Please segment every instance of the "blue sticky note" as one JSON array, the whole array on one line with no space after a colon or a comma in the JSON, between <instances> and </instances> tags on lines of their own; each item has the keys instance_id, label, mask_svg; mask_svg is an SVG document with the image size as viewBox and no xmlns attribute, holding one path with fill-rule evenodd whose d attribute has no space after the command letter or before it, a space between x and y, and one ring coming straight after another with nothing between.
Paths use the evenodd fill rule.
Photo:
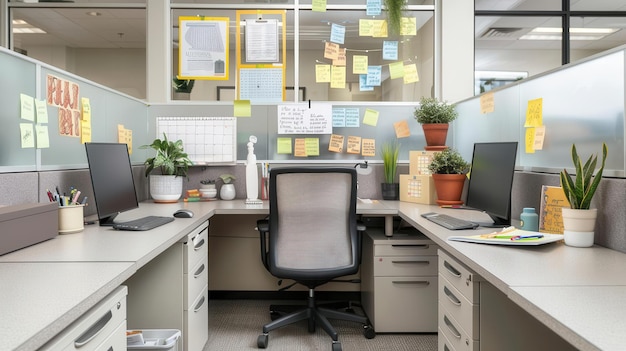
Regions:
<instances>
[{"instance_id":1,"label":"blue sticky note","mask_svg":"<svg viewBox=\"0 0 626 351\"><path fill-rule=\"evenodd\" d=\"M332 127L345 127L346 125L346 113L345 108L333 108L332 111Z\"/></svg>"},{"instance_id":2,"label":"blue sticky note","mask_svg":"<svg viewBox=\"0 0 626 351\"><path fill-rule=\"evenodd\" d=\"M367 76L369 76L365 74L361 74L360 76L359 74L359 90L362 91L373 91L374 89L374 87L372 86L368 86L367 83Z\"/></svg>"},{"instance_id":3,"label":"blue sticky note","mask_svg":"<svg viewBox=\"0 0 626 351\"><path fill-rule=\"evenodd\" d=\"M331 32L330 41L336 43L340 44L344 44L345 34L345 26L343 26L333 23L331 28Z\"/></svg>"},{"instance_id":4,"label":"blue sticky note","mask_svg":"<svg viewBox=\"0 0 626 351\"><path fill-rule=\"evenodd\" d=\"M366 85L369 86L381 86L382 66L368 66L368 72L366 80Z\"/></svg>"},{"instance_id":5,"label":"blue sticky note","mask_svg":"<svg viewBox=\"0 0 626 351\"><path fill-rule=\"evenodd\" d=\"M398 42L396 41L383 41L383 59L386 60L397 60L398 56Z\"/></svg>"},{"instance_id":6,"label":"blue sticky note","mask_svg":"<svg viewBox=\"0 0 626 351\"><path fill-rule=\"evenodd\" d=\"M359 108L345 108L345 126L348 127L359 127L360 119L360 113ZM373 87L370 88L373 90ZM364 76L366 75L362 75L360 76Z\"/></svg>"},{"instance_id":7,"label":"blue sticky note","mask_svg":"<svg viewBox=\"0 0 626 351\"><path fill-rule=\"evenodd\" d=\"M366 15L371 16L376 16L381 15L382 4L382 0L367 0L366 9Z\"/></svg>"}]
</instances>

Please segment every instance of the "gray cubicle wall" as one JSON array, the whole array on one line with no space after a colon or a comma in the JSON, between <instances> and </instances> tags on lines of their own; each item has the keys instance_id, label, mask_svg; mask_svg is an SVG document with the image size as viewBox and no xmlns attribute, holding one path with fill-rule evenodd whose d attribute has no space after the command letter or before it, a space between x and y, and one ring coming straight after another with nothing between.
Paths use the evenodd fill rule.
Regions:
<instances>
[{"instance_id":1,"label":"gray cubicle wall","mask_svg":"<svg viewBox=\"0 0 626 351\"><path fill-rule=\"evenodd\" d=\"M473 142L520 140L517 165L526 171L557 172L564 168L572 168L570 149L573 142L585 160L591 154L601 154L601 144L606 142L609 152L605 173L605 176L626 177L625 158L626 151L624 138L625 134L625 48L621 47L554 70L493 91L495 111L491 113L480 114L480 96L457 103L459 118L454 122L453 143L466 158L470 159ZM537 150L533 153L525 153L525 126L527 101L543 98L543 125L547 128L542 150Z\"/></svg>"}]
</instances>

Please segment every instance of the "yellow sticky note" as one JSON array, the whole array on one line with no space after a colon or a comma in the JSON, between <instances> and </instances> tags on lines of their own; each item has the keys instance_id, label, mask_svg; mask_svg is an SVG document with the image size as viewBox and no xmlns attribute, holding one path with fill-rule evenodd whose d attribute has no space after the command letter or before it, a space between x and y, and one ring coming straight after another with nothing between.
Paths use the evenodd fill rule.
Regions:
<instances>
[{"instance_id":1,"label":"yellow sticky note","mask_svg":"<svg viewBox=\"0 0 626 351\"><path fill-rule=\"evenodd\" d=\"M319 83L329 83L331 80L331 66L327 64L316 64L316 82Z\"/></svg>"},{"instance_id":2,"label":"yellow sticky note","mask_svg":"<svg viewBox=\"0 0 626 351\"><path fill-rule=\"evenodd\" d=\"M90 122L91 120L91 113L90 102L89 98L82 97L81 100L81 109L82 115L81 117L83 121L87 121Z\"/></svg>"},{"instance_id":3,"label":"yellow sticky note","mask_svg":"<svg viewBox=\"0 0 626 351\"><path fill-rule=\"evenodd\" d=\"M21 147L24 148L34 148L35 144L35 137L34 133L33 124L31 123L20 123L20 129Z\"/></svg>"},{"instance_id":4,"label":"yellow sticky note","mask_svg":"<svg viewBox=\"0 0 626 351\"><path fill-rule=\"evenodd\" d=\"M319 138L305 138L305 143L306 155L309 156L318 156L320 155L319 150Z\"/></svg>"},{"instance_id":5,"label":"yellow sticky note","mask_svg":"<svg viewBox=\"0 0 626 351\"><path fill-rule=\"evenodd\" d=\"M480 96L480 103L481 113L484 114L494 112L494 93L492 92L488 92Z\"/></svg>"},{"instance_id":6,"label":"yellow sticky note","mask_svg":"<svg viewBox=\"0 0 626 351\"><path fill-rule=\"evenodd\" d=\"M345 88L346 74L346 67L344 66L332 66L331 69L331 80L330 87L333 88L337 88L341 89Z\"/></svg>"},{"instance_id":7,"label":"yellow sticky note","mask_svg":"<svg viewBox=\"0 0 626 351\"><path fill-rule=\"evenodd\" d=\"M374 22L372 30L372 37L374 37L383 38L388 37L388 30L387 21L385 20L374 20Z\"/></svg>"},{"instance_id":8,"label":"yellow sticky note","mask_svg":"<svg viewBox=\"0 0 626 351\"><path fill-rule=\"evenodd\" d=\"M332 134L329 143L328 151L333 152L339 153L343 152L344 142L344 136L340 135Z\"/></svg>"},{"instance_id":9,"label":"yellow sticky note","mask_svg":"<svg viewBox=\"0 0 626 351\"><path fill-rule=\"evenodd\" d=\"M370 36L370 38L373 34L374 29L373 31L374 22L373 20L365 19L359 19L359 36Z\"/></svg>"},{"instance_id":10,"label":"yellow sticky note","mask_svg":"<svg viewBox=\"0 0 626 351\"><path fill-rule=\"evenodd\" d=\"M338 52L338 55L336 59L334 59L332 64L335 66L346 66L346 49L344 48L340 48Z\"/></svg>"},{"instance_id":11,"label":"yellow sticky note","mask_svg":"<svg viewBox=\"0 0 626 351\"><path fill-rule=\"evenodd\" d=\"M545 126L538 126L533 129L535 129L534 138L534 149L537 150L542 150L545 136Z\"/></svg>"},{"instance_id":12,"label":"yellow sticky note","mask_svg":"<svg viewBox=\"0 0 626 351\"><path fill-rule=\"evenodd\" d=\"M48 120L47 105L45 100L34 100L36 110L37 122L38 123L48 123Z\"/></svg>"},{"instance_id":13,"label":"yellow sticky note","mask_svg":"<svg viewBox=\"0 0 626 351\"><path fill-rule=\"evenodd\" d=\"M312 0L312 11L322 12L326 12L327 5L327 1L325 0Z\"/></svg>"},{"instance_id":14,"label":"yellow sticky note","mask_svg":"<svg viewBox=\"0 0 626 351\"><path fill-rule=\"evenodd\" d=\"M360 154L361 144L361 137L355 136L348 136L347 143L347 153L352 154Z\"/></svg>"},{"instance_id":15,"label":"yellow sticky note","mask_svg":"<svg viewBox=\"0 0 626 351\"><path fill-rule=\"evenodd\" d=\"M416 18L414 17L401 17L401 22L400 35L411 36L415 36L416 34Z\"/></svg>"},{"instance_id":16,"label":"yellow sticky note","mask_svg":"<svg viewBox=\"0 0 626 351\"><path fill-rule=\"evenodd\" d=\"M404 84L408 84L418 82L419 80L418 72L417 71L416 64L407 64L409 65L404 65L404 73L403 80Z\"/></svg>"},{"instance_id":17,"label":"yellow sticky note","mask_svg":"<svg viewBox=\"0 0 626 351\"><path fill-rule=\"evenodd\" d=\"M354 55L353 58L353 74L367 74L368 72L368 56L362 55Z\"/></svg>"},{"instance_id":18,"label":"yellow sticky note","mask_svg":"<svg viewBox=\"0 0 626 351\"><path fill-rule=\"evenodd\" d=\"M48 126L38 125L35 126L36 136L36 147L40 149L43 148L49 148L50 144L49 143L49 139Z\"/></svg>"},{"instance_id":19,"label":"yellow sticky note","mask_svg":"<svg viewBox=\"0 0 626 351\"><path fill-rule=\"evenodd\" d=\"M33 97L29 96L25 94L20 94L21 111L20 114L21 118L25 120L31 121L35 121L35 108L34 101Z\"/></svg>"},{"instance_id":20,"label":"yellow sticky note","mask_svg":"<svg viewBox=\"0 0 626 351\"><path fill-rule=\"evenodd\" d=\"M379 113L379 111L367 108L364 115L363 120L363 124L374 126L376 126L378 121Z\"/></svg>"},{"instance_id":21,"label":"yellow sticky note","mask_svg":"<svg viewBox=\"0 0 626 351\"><path fill-rule=\"evenodd\" d=\"M543 125L542 120L542 98L537 98L539 99L529 100L528 102L526 114L526 119L524 127L535 127Z\"/></svg>"},{"instance_id":22,"label":"yellow sticky note","mask_svg":"<svg viewBox=\"0 0 626 351\"><path fill-rule=\"evenodd\" d=\"M251 107L250 100L235 100L234 103L234 117L251 117Z\"/></svg>"},{"instance_id":23,"label":"yellow sticky note","mask_svg":"<svg viewBox=\"0 0 626 351\"><path fill-rule=\"evenodd\" d=\"M535 128L533 127L529 127L531 128L526 128L525 139L525 149L526 153L532 154L535 153L534 144L535 132Z\"/></svg>"},{"instance_id":24,"label":"yellow sticky note","mask_svg":"<svg viewBox=\"0 0 626 351\"><path fill-rule=\"evenodd\" d=\"M324 58L334 60L338 58L340 48L338 44L330 42L326 42L325 45Z\"/></svg>"},{"instance_id":25,"label":"yellow sticky note","mask_svg":"<svg viewBox=\"0 0 626 351\"><path fill-rule=\"evenodd\" d=\"M81 134L80 139L81 137L81 143L83 144L87 142L91 142L92 140L91 123L90 119L89 121L82 120L80 123L81 127Z\"/></svg>"},{"instance_id":26,"label":"yellow sticky note","mask_svg":"<svg viewBox=\"0 0 626 351\"><path fill-rule=\"evenodd\" d=\"M295 139L294 152L294 156L297 157L307 157L306 150L305 138L297 138Z\"/></svg>"},{"instance_id":27,"label":"yellow sticky note","mask_svg":"<svg viewBox=\"0 0 626 351\"><path fill-rule=\"evenodd\" d=\"M403 138L408 137L410 136L410 132L409 125L407 120L402 120L394 123L394 127L397 139L398 138Z\"/></svg>"},{"instance_id":28,"label":"yellow sticky note","mask_svg":"<svg viewBox=\"0 0 626 351\"><path fill-rule=\"evenodd\" d=\"M363 140L362 138L362 150L361 155L364 156L371 156L371 157L375 156L375 139L368 139L364 138Z\"/></svg>"},{"instance_id":29,"label":"yellow sticky note","mask_svg":"<svg viewBox=\"0 0 626 351\"><path fill-rule=\"evenodd\" d=\"M393 79L402 78L404 75L404 65L402 61L398 61L400 62L389 63L390 78Z\"/></svg>"},{"instance_id":30,"label":"yellow sticky note","mask_svg":"<svg viewBox=\"0 0 626 351\"><path fill-rule=\"evenodd\" d=\"M277 138L277 153L280 154L291 154L292 152L292 139L290 138Z\"/></svg>"}]
</instances>

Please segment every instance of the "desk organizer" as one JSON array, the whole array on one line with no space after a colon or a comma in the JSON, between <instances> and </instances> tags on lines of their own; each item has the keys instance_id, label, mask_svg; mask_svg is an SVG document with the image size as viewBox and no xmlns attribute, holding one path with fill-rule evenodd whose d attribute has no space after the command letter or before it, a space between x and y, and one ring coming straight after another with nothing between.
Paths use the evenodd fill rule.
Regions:
<instances>
[{"instance_id":1,"label":"desk organizer","mask_svg":"<svg viewBox=\"0 0 626 351\"><path fill-rule=\"evenodd\" d=\"M58 202L47 203L25 204L4 207L0 207L0 255L15 251L34 244L56 237L58 233L58 227L59 223L58 214Z\"/></svg>"}]
</instances>

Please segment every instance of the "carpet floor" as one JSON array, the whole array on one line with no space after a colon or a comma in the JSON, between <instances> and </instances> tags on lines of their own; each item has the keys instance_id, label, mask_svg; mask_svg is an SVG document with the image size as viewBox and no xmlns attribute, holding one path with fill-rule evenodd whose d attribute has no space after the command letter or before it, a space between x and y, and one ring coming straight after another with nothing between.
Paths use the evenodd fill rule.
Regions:
<instances>
[{"instance_id":1,"label":"carpet floor","mask_svg":"<svg viewBox=\"0 0 626 351\"><path fill-rule=\"evenodd\" d=\"M257 350L257 338L261 333L263 325L271 321L269 313L269 305L276 301L262 300L217 300L210 300L209 307L209 339L203 351L252 350ZM334 320L330 320L338 332L343 351L437 351L437 334L377 334L374 339L366 339L362 333L362 326L356 323ZM312 334L307 331L306 321L302 321L270 332L267 350L272 351L315 351L320 350L331 351L331 339L320 327Z\"/></svg>"}]
</instances>

